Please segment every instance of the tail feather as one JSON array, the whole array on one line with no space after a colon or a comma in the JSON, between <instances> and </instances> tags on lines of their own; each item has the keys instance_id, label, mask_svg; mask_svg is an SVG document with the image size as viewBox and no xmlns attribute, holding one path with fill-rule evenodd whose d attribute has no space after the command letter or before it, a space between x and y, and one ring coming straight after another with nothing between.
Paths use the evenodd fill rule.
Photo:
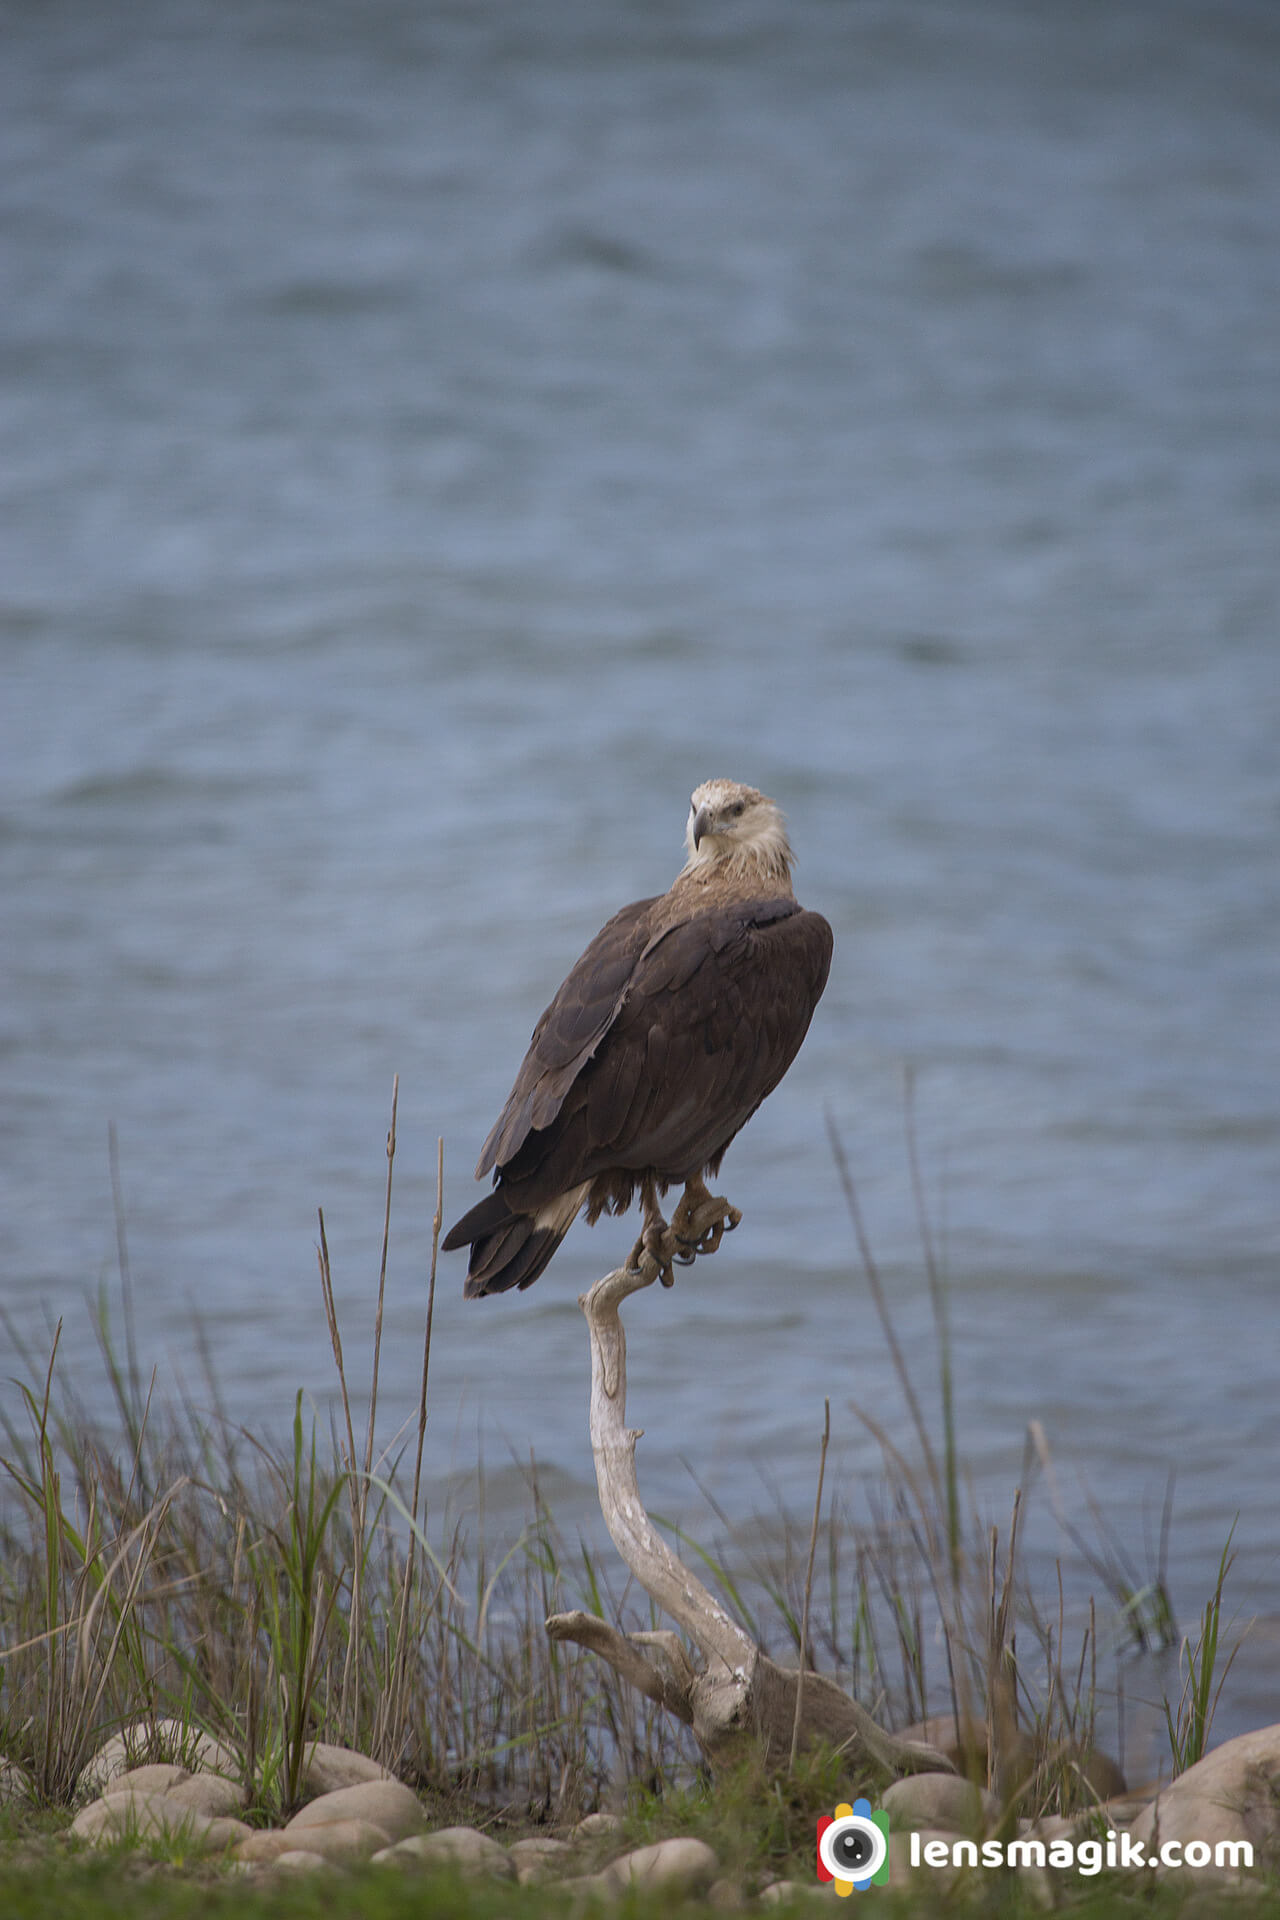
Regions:
<instances>
[{"instance_id":1,"label":"tail feather","mask_svg":"<svg viewBox=\"0 0 1280 1920\"><path fill-rule=\"evenodd\" d=\"M575 1219L581 1199L567 1195L565 1204L551 1220L512 1210L500 1186L473 1207L451 1228L441 1244L446 1251L471 1246L464 1296L474 1298L532 1285L550 1261Z\"/></svg>"}]
</instances>

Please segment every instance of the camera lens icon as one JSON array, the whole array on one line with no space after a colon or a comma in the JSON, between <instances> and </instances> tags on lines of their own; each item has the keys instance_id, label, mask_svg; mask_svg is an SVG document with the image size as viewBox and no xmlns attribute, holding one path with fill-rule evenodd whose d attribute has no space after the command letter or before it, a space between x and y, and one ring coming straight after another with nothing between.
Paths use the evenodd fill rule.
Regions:
<instances>
[{"instance_id":1,"label":"camera lens icon","mask_svg":"<svg viewBox=\"0 0 1280 1920\"><path fill-rule=\"evenodd\" d=\"M818 1821L817 1873L820 1880L834 1882L836 1892L842 1896L874 1884L884 1884L888 1878L888 1815L878 1810L873 1811L868 1800L861 1798L851 1804L843 1803L835 1808L834 1817Z\"/></svg>"}]
</instances>

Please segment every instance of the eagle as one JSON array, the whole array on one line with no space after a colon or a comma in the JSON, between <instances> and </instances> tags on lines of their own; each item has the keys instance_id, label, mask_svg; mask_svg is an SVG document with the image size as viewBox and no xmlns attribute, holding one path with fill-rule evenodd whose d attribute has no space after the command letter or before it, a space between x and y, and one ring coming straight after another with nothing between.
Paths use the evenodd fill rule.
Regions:
<instances>
[{"instance_id":1,"label":"eagle","mask_svg":"<svg viewBox=\"0 0 1280 1920\"><path fill-rule=\"evenodd\" d=\"M470 1248L466 1298L528 1288L546 1267L584 1205L592 1225L604 1212L625 1213L639 1190L644 1220L628 1262L635 1269L650 1257L666 1287L673 1283L672 1266L716 1249L741 1212L706 1187L735 1136L782 1078L799 1051L828 977L834 936L822 915L799 907L791 881L793 858L783 815L773 800L751 787L717 777L693 791L685 834L687 861L667 893L625 906L597 933L538 1021L509 1097L481 1150L475 1178L493 1174L493 1190L453 1225L442 1242L444 1250ZM658 1198L677 1184L685 1189L668 1227Z\"/></svg>"}]
</instances>

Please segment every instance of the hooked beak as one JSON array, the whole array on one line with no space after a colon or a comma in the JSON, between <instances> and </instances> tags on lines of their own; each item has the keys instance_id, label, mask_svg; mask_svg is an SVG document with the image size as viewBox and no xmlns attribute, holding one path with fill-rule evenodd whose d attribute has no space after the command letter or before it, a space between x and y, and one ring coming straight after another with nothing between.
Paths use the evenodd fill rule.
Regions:
<instances>
[{"instance_id":1,"label":"hooked beak","mask_svg":"<svg viewBox=\"0 0 1280 1920\"><path fill-rule=\"evenodd\" d=\"M710 810L704 805L696 812L692 826L692 836L695 852L699 849L701 840L711 829L711 817Z\"/></svg>"}]
</instances>

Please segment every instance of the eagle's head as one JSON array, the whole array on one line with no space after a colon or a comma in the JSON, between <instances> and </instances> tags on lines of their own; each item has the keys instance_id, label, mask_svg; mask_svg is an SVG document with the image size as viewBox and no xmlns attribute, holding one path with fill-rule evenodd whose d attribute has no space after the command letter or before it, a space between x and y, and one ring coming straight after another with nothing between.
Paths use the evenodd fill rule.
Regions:
<instances>
[{"instance_id":1,"label":"eagle's head","mask_svg":"<svg viewBox=\"0 0 1280 1920\"><path fill-rule=\"evenodd\" d=\"M700 875L728 871L787 884L793 862L783 815L774 801L754 788L719 777L702 783L692 794L685 836L688 858L684 873Z\"/></svg>"}]
</instances>

